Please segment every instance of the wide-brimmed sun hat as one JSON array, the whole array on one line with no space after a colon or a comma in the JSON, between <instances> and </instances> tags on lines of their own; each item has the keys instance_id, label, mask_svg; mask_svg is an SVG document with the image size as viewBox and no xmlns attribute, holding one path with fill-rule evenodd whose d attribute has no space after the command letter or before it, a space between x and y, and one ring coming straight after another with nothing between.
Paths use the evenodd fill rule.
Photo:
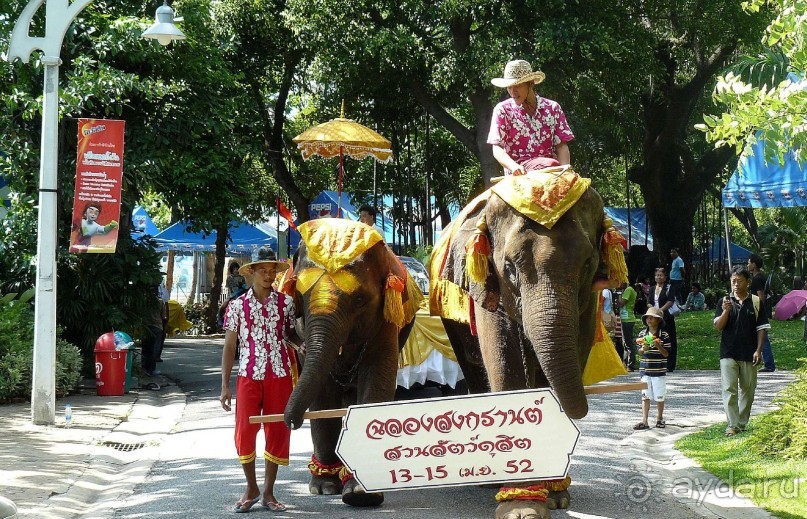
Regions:
<instances>
[{"instance_id":1,"label":"wide-brimmed sun hat","mask_svg":"<svg viewBox=\"0 0 807 519\"><path fill-rule=\"evenodd\" d=\"M287 270L289 267L289 263L278 261L274 250L269 246L263 246L254 250L253 250L250 262L240 267L239 272L242 275L251 274L251 267L261 264L273 264L277 266L277 271L280 272Z\"/></svg>"},{"instance_id":2,"label":"wide-brimmed sun hat","mask_svg":"<svg viewBox=\"0 0 807 519\"><path fill-rule=\"evenodd\" d=\"M545 74L540 71L533 71L530 63L524 60L514 60L509 62L505 65L503 77L491 79L491 83L495 86L503 88L530 81L534 81L537 85L545 79Z\"/></svg>"},{"instance_id":3,"label":"wide-brimmed sun hat","mask_svg":"<svg viewBox=\"0 0 807 519\"><path fill-rule=\"evenodd\" d=\"M654 307L650 307L647 311L642 317L643 324L647 327L647 317L655 317L660 319L659 327L664 327L664 315L662 311L658 308Z\"/></svg>"}]
</instances>

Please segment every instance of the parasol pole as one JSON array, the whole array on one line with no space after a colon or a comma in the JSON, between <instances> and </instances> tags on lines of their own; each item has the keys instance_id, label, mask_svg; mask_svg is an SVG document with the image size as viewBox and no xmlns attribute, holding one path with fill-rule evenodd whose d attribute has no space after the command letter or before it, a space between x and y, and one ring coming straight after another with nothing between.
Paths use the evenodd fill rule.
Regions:
<instances>
[{"instance_id":1,"label":"parasol pole","mask_svg":"<svg viewBox=\"0 0 807 519\"><path fill-rule=\"evenodd\" d=\"M342 218L341 209L342 183L343 179L344 159L344 146L340 144L340 156L338 178L337 184L338 198L338 203L337 218ZM345 102L342 98L341 107L340 118L343 119L345 118Z\"/></svg>"},{"instance_id":2,"label":"parasol pole","mask_svg":"<svg viewBox=\"0 0 807 519\"><path fill-rule=\"evenodd\" d=\"M728 208L724 206L724 214L725 236L725 242L727 258L729 279L729 294L732 294L731 281L732 263L731 259L730 246L729 223L728 218L729 215Z\"/></svg>"},{"instance_id":3,"label":"parasol pole","mask_svg":"<svg viewBox=\"0 0 807 519\"><path fill-rule=\"evenodd\" d=\"M338 178L338 206L337 217L340 218L342 217L341 210L342 183L343 181L344 155L344 146L340 146L340 156Z\"/></svg>"}]
</instances>

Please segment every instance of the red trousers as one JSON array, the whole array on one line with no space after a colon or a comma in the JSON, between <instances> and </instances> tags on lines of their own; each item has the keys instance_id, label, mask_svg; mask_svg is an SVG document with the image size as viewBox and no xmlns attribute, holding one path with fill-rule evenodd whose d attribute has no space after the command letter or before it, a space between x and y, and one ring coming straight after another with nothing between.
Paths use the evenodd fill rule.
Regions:
<instances>
[{"instance_id":1,"label":"red trousers","mask_svg":"<svg viewBox=\"0 0 807 519\"><path fill-rule=\"evenodd\" d=\"M249 416L276 414L283 414L293 388L293 376L256 380L238 376L236 382L235 443L240 462L244 464L254 462L256 458L256 438L262 424L249 424ZM290 430L283 421L269 423L264 423L265 446L264 459L279 465L289 465Z\"/></svg>"}]
</instances>

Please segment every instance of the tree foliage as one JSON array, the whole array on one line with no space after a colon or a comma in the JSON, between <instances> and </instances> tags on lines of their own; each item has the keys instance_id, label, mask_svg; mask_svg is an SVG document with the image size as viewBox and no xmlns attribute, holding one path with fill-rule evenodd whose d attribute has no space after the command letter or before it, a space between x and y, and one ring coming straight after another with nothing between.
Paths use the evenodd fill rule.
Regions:
<instances>
[{"instance_id":1,"label":"tree foliage","mask_svg":"<svg viewBox=\"0 0 807 519\"><path fill-rule=\"evenodd\" d=\"M721 116L705 115L703 124L697 125L717 147L725 145L735 146L738 153L745 149L749 151L758 138L766 141L766 160L776 159L783 165L788 155L803 163L807 146L807 89L807 47L805 43L807 20L807 3L803 0L751 0L742 4L748 11L756 13L766 6L774 16L761 41L769 48L767 56L781 57L770 61L785 65L787 71L793 72L794 76L781 79L781 72L760 77L752 74L747 77L731 72L719 78L713 94L715 101L726 107ZM754 133L760 129L759 137Z\"/></svg>"}]
</instances>

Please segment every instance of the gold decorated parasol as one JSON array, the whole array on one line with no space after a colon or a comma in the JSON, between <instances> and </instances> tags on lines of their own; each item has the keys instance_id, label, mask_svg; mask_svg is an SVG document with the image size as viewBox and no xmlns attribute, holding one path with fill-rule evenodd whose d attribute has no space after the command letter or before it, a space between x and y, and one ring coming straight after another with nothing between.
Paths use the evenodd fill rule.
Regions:
<instances>
[{"instance_id":1,"label":"gold decorated parasol","mask_svg":"<svg viewBox=\"0 0 807 519\"><path fill-rule=\"evenodd\" d=\"M304 161L315 155L325 158L339 157L338 193L341 204L342 185L345 155L360 160L370 156L384 164L389 163L393 157L391 147L391 142L373 130L352 120L344 118L344 102L343 100L340 117L327 122L311 127L293 139L300 150ZM338 209L341 217L341 205Z\"/></svg>"}]
</instances>

